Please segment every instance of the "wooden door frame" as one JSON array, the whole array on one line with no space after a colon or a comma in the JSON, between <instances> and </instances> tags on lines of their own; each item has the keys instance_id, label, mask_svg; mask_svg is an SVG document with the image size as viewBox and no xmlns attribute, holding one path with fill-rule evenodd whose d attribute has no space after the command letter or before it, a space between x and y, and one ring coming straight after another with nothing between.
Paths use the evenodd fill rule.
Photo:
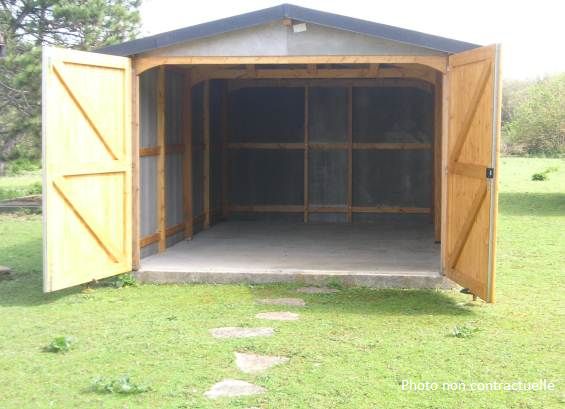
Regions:
<instances>
[{"instance_id":1,"label":"wooden door frame","mask_svg":"<svg viewBox=\"0 0 565 409\"><path fill-rule=\"evenodd\" d=\"M132 57L132 192L132 223L133 269L137 271L140 267L142 241L140 234L141 215L140 210L140 114L140 75L152 68L161 67L172 67L182 65L186 65L185 71L189 71L200 65L207 64L212 65L287 64L371 64L366 73L362 72L358 73L359 77L368 79L386 77L384 71L378 69L380 64L417 64L432 69L429 76L417 74L399 72L400 78L408 78L413 77L437 85L437 78L446 77L448 56L408 56L404 55L392 56L356 56L273 56L239 57L150 57L136 56ZM311 66L297 78L306 78L313 76ZM441 207L441 220L444 220L443 209L445 201L442 194ZM442 190L445 177L442 170L441 176ZM443 248L443 222L442 225L442 250ZM441 153L442 163L446 154ZM446 87L442 85L441 90L445 92ZM442 138L442 144L446 142L446 138ZM220 77L226 74L221 72ZM443 119L447 115L442 115Z\"/></svg>"}]
</instances>

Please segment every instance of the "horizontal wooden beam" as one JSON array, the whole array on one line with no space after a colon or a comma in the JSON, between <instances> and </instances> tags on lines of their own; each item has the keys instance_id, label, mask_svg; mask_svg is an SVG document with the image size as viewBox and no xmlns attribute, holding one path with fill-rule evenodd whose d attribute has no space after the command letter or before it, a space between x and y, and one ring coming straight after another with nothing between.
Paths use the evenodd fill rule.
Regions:
<instances>
[{"instance_id":1,"label":"horizontal wooden beam","mask_svg":"<svg viewBox=\"0 0 565 409\"><path fill-rule=\"evenodd\" d=\"M148 156L156 156L160 154L160 148L159 146L156 146L152 147L143 147L139 149L139 153L141 157Z\"/></svg>"},{"instance_id":2,"label":"horizontal wooden beam","mask_svg":"<svg viewBox=\"0 0 565 409\"><path fill-rule=\"evenodd\" d=\"M431 149L433 145L426 143L353 143L353 149L364 150L420 150L424 150Z\"/></svg>"},{"instance_id":3,"label":"horizontal wooden beam","mask_svg":"<svg viewBox=\"0 0 565 409\"><path fill-rule=\"evenodd\" d=\"M250 212L263 213L267 212L278 213L301 213L305 210L303 205L231 205L230 210L234 212ZM379 206L354 206L350 209L354 213L388 213L411 214L431 214L431 208L417 207L401 207ZM308 206L308 213L347 213L347 206Z\"/></svg>"},{"instance_id":4,"label":"horizontal wooden beam","mask_svg":"<svg viewBox=\"0 0 565 409\"><path fill-rule=\"evenodd\" d=\"M240 79L228 80L228 88L230 92L241 88L258 87L303 87L307 86L316 87L332 87L341 86L346 87L350 86L357 87L414 87L430 93L433 91L433 83L416 78L376 78L368 79L364 78L350 79L285 79Z\"/></svg>"},{"instance_id":5,"label":"horizontal wooden beam","mask_svg":"<svg viewBox=\"0 0 565 409\"><path fill-rule=\"evenodd\" d=\"M133 63L136 73L139 75L147 70L158 66L169 65L238 65L261 64L377 64L417 64L432 68L445 74L447 66L447 56L410 56L404 55L368 56L350 56L344 55L342 56L177 56L165 57L161 56L135 57Z\"/></svg>"},{"instance_id":6,"label":"horizontal wooden beam","mask_svg":"<svg viewBox=\"0 0 565 409\"><path fill-rule=\"evenodd\" d=\"M158 156L160 153L160 146L150 147L140 148L140 157L149 156ZM184 153L184 144L170 144L166 145L165 152L167 154Z\"/></svg>"},{"instance_id":7,"label":"horizontal wooden beam","mask_svg":"<svg viewBox=\"0 0 565 409\"><path fill-rule=\"evenodd\" d=\"M431 149L432 145L424 143L353 143L353 149L358 150L422 150ZM303 143L230 143L226 146L230 149L267 149L296 150L305 149L306 145ZM307 148L315 150L324 150L345 149L349 148L347 143L309 143Z\"/></svg>"},{"instance_id":8,"label":"horizontal wooden beam","mask_svg":"<svg viewBox=\"0 0 565 409\"><path fill-rule=\"evenodd\" d=\"M140 241L140 247L145 247L149 245L159 241L160 236L159 233L155 233L141 238Z\"/></svg>"},{"instance_id":9,"label":"horizontal wooden beam","mask_svg":"<svg viewBox=\"0 0 565 409\"><path fill-rule=\"evenodd\" d=\"M459 162L451 162L448 167L448 171L455 174L468 177L484 180L486 177L486 166L479 165Z\"/></svg>"},{"instance_id":10,"label":"horizontal wooden beam","mask_svg":"<svg viewBox=\"0 0 565 409\"><path fill-rule=\"evenodd\" d=\"M302 143L228 143L227 146L228 149L304 149L306 144Z\"/></svg>"},{"instance_id":11,"label":"horizontal wooden beam","mask_svg":"<svg viewBox=\"0 0 565 409\"><path fill-rule=\"evenodd\" d=\"M179 223L179 224L172 226L166 228L166 236L168 237L184 231L185 227L184 223Z\"/></svg>"},{"instance_id":12,"label":"horizontal wooden beam","mask_svg":"<svg viewBox=\"0 0 565 409\"><path fill-rule=\"evenodd\" d=\"M352 213L388 213L411 214L431 214L431 208L415 207L396 207L374 206L366 207L356 206L352 206Z\"/></svg>"}]
</instances>

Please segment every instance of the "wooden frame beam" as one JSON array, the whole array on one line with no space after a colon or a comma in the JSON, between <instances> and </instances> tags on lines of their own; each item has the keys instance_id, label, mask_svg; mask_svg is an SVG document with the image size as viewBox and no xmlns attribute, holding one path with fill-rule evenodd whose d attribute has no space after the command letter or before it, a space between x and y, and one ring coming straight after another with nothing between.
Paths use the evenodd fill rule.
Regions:
<instances>
[{"instance_id":1,"label":"wooden frame beam","mask_svg":"<svg viewBox=\"0 0 565 409\"><path fill-rule=\"evenodd\" d=\"M223 84L221 100L221 129L222 141L221 145L222 163L222 187L221 192L222 196L221 200L222 206L222 217L226 220L229 216L229 159L228 155L229 131L229 98L227 82Z\"/></svg>"},{"instance_id":2,"label":"wooden frame beam","mask_svg":"<svg viewBox=\"0 0 565 409\"><path fill-rule=\"evenodd\" d=\"M307 85L304 89L304 183L304 223L308 223L309 219L309 210L308 212L309 204L309 128L309 88Z\"/></svg>"},{"instance_id":3,"label":"wooden frame beam","mask_svg":"<svg viewBox=\"0 0 565 409\"><path fill-rule=\"evenodd\" d=\"M441 242L441 186L442 174L441 170L442 158L442 87L441 74L438 73L436 83L434 89L434 132L433 155L433 181L432 185L433 193L433 203L432 207L433 211L434 234L436 242Z\"/></svg>"},{"instance_id":4,"label":"wooden frame beam","mask_svg":"<svg viewBox=\"0 0 565 409\"><path fill-rule=\"evenodd\" d=\"M230 92L241 88L258 87L300 87L311 86L322 87L326 86L331 87L341 86L380 87L414 87L430 93L433 93L433 83L416 78L396 78L351 78L347 79L343 78L338 78L334 79L330 78L323 79L309 78L291 78L253 79L228 79L228 85Z\"/></svg>"},{"instance_id":5,"label":"wooden frame beam","mask_svg":"<svg viewBox=\"0 0 565 409\"><path fill-rule=\"evenodd\" d=\"M165 251L166 247L166 200L165 159L165 73L165 67L161 66L158 72L157 85L157 145L159 148L159 154L157 158L157 218L159 238L159 252Z\"/></svg>"},{"instance_id":6,"label":"wooden frame beam","mask_svg":"<svg viewBox=\"0 0 565 409\"><path fill-rule=\"evenodd\" d=\"M206 80L204 84L203 103L203 140L204 144L203 167L203 208L205 216L203 227L203 229L208 229L210 225L210 181L210 81Z\"/></svg>"},{"instance_id":7,"label":"wooden frame beam","mask_svg":"<svg viewBox=\"0 0 565 409\"><path fill-rule=\"evenodd\" d=\"M347 89L347 222L352 223L353 188L353 114L353 87L349 86Z\"/></svg>"},{"instance_id":8,"label":"wooden frame beam","mask_svg":"<svg viewBox=\"0 0 565 409\"><path fill-rule=\"evenodd\" d=\"M140 116L139 103L139 76L132 69L132 148L132 267L134 271L140 269L140 251L141 247L140 242L140 129L139 120Z\"/></svg>"},{"instance_id":9,"label":"wooden frame beam","mask_svg":"<svg viewBox=\"0 0 565 409\"><path fill-rule=\"evenodd\" d=\"M138 57L134 58L133 63L138 75L154 67L165 65L223 65L276 64L391 64L417 64L432 68L443 73L447 72L446 71L448 56L409 56L405 55L387 56L342 56L237 56L228 57L224 56L189 56L167 57L158 56Z\"/></svg>"},{"instance_id":10,"label":"wooden frame beam","mask_svg":"<svg viewBox=\"0 0 565 409\"><path fill-rule=\"evenodd\" d=\"M183 165L183 204L185 231L185 238L190 240L193 236L193 177L192 164L193 160L192 151L192 93L191 75L190 72L186 72L184 77L183 108L183 140L184 144Z\"/></svg>"},{"instance_id":11,"label":"wooden frame beam","mask_svg":"<svg viewBox=\"0 0 565 409\"><path fill-rule=\"evenodd\" d=\"M308 213L347 213L351 210L351 213L365 213L380 214L384 213L405 214L431 214L431 208L423 207L402 207L380 206L352 206L350 210L347 206L308 206ZM304 213L304 206L300 205L231 205L229 210L233 212L252 213Z\"/></svg>"}]
</instances>

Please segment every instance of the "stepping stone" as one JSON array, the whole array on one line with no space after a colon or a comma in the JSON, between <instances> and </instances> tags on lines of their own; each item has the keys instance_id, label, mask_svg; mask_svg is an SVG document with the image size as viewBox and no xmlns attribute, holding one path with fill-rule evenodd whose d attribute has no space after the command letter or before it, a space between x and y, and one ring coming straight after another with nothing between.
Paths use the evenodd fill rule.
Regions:
<instances>
[{"instance_id":1,"label":"stepping stone","mask_svg":"<svg viewBox=\"0 0 565 409\"><path fill-rule=\"evenodd\" d=\"M301 307L306 305L305 301L301 299L297 298L277 298L275 299L263 299L256 301L260 304L277 305L298 306Z\"/></svg>"},{"instance_id":2,"label":"stepping stone","mask_svg":"<svg viewBox=\"0 0 565 409\"><path fill-rule=\"evenodd\" d=\"M295 313L289 312L263 312L265 313L260 313L256 314L256 318L270 320L289 321L299 320L299 315Z\"/></svg>"},{"instance_id":3,"label":"stepping stone","mask_svg":"<svg viewBox=\"0 0 565 409\"><path fill-rule=\"evenodd\" d=\"M220 328L215 328L210 330L211 335L216 338L243 338L265 336L272 336L274 333L274 329L267 327L248 328L244 327L222 327Z\"/></svg>"},{"instance_id":4,"label":"stepping stone","mask_svg":"<svg viewBox=\"0 0 565 409\"><path fill-rule=\"evenodd\" d=\"M223 397L234 397L255 395L264 393L267 389L241 380L225 379L213 385L211 389L204 393L205 396L211 399L215 399Z\"/></svg>"},{"instance_id":5,"label":"stepping stone","mask_svg":"<svg viewBox=\"0 0 565 409\"><path fill-rule=\"evenodd\" d=\"M254 354L242 353L235 352L236 360L236 365L240 371L250 374L255 374L263 372L272 367L281 364L285 363L289 361L289 357L275 356L267 356Z\"/></svg>"},{"instance_id":6,"label":"stepping stone","mask_svg":"<svg viewBox=\"0 0 565 409\"><path fill-rule=\"evenodd\" d=\"M296 291L302 293L315 294L320 294L335 293L339 292L339 290L331 288L325 287L304 287L296 289L298 290Z\"/></svg>"},{"instance_id":7,"label":"stepping stone","mask_svg":"<svg viewBox=\"0 0 565 409\"><path fill-rule=\"evenodd\" d=\"M3 266L0 265L0 277L8 277L11 273L11 269L9 267Z\"/></svg>"}]
</instances>

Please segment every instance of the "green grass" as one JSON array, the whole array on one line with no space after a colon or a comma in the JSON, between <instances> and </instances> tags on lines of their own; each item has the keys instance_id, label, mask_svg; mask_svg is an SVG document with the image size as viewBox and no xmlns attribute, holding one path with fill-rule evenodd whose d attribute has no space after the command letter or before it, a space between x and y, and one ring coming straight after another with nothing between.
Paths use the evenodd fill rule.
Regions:
<instances>
[{"instance_id":1,"label":"green grass","mask_svg":"<svg viewBox=\"0 0 565 409\"><path fill-rule=\"evenodd\" d=\"M0 177L0 201L41 193L41 177L40 172L28 172L27 174L15 176L4 176Z\"/></svg>"},{"instance_id":2,"label":"green grass","mask_svg":"<svg viewBox=\"0 0 565 409\"><path fill-rule=\"evenodd\" d=\"M291 286L145 285L119 288L99 287L90 292L73 289L45 295L41 293L41 252L40 219L36 216L0 216L0 263L14 267L14 279L0 281L0 408L243 408L251 406L269 408L563 408L564 337L565 203L565 160L507 158L502 160L498 251L497 304L470 303L470 297L454 292L351 289L328 295L303 295L309 305L300 311L301 321L274 323L278 333L272 338L235 340L213 340L207 329L218 326L266 325L253 319L255 313L279 308L253 304L258 297L296 296ZM401 380L440 382L536 381L545 378L558 386L554 392L486 392L454 391L402 392ZM268 388L268 393L258 397L209 401L202 395L212 384L224 378L244 379ZM291 361L256 377L239 373L233 364L233 350L290 356ZM97 393L92 387L93 378L117 379L127 373L135 383L150 387L148 392L132 395ZM59 336L75 337L72 350L61 354L43 352L43 348ZM532 182L530 176L551 166L559 166L546 182ZM467 337L453 337L454 327L477 329Z\"/></svg>"}]
</instances>

